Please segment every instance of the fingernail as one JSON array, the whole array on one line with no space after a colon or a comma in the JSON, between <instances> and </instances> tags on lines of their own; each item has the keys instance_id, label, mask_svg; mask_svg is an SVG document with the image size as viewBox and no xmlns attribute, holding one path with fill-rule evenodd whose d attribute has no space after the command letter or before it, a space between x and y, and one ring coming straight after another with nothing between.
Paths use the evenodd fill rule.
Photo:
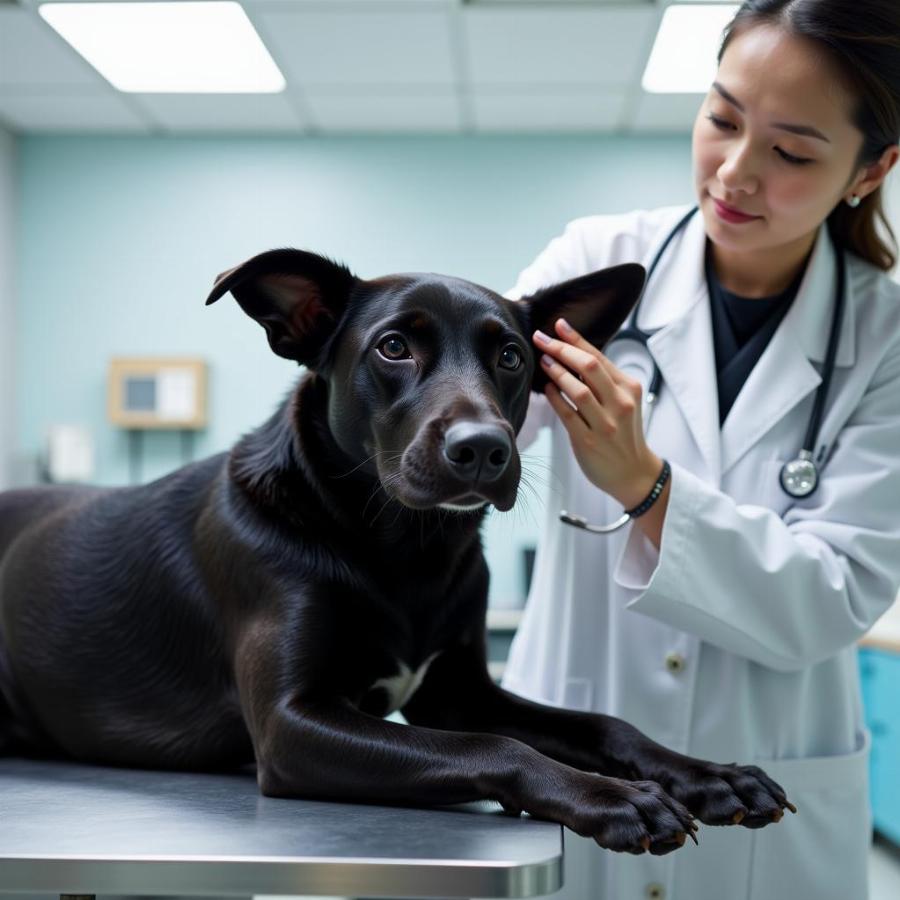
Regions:
<instances>
[{"instance_id":1,"label":"fingernail","mask_svg":"<svg viewBox=\"0 0 900 900\"><path fill-rule=\"evenodd\" d=\"M540 343L545 345L550 343L552 339L548 335L537 329L534 333L534 338Z\"/></svg>"},{"instance_id":2,"label":"fingernail","mask_svg":"<svg viewBox=\"0 0 900 900\"><path fill-rule=\"evenodd\" d=\"M566 334L570 334L574 333L574 329L572 327L564 318L557 319L557 322L561 331Z\"/></svg>"},{"instance_id":3,"label":"fingernail","mask_svg":"<svg viewBox=\"0 0 900 900\"><path fill-rule=\"evenodd\" d=\"M541 358L541 363L548 368L554 366L554 360L550 357L544 353Z\"/></svg>"}]
</instances>

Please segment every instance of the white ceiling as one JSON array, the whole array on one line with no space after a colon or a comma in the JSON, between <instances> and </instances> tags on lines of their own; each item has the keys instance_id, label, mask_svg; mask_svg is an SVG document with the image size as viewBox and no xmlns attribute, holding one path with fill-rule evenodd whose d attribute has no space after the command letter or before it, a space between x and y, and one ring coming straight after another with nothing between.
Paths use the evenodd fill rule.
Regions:
<instances>
[{"instance_id":1,"label":"white ceiling","mask_svg":"<svg viewBox=\"0 0 900 900\"><path fill-rule=\"evenodd\" d=\"M639 133L688 131L701 99L696 95L648 95L640 88L640 79L667 0L240 0L288 83L281 94L127 94L117 91L74 51L36 12L41 0L0 0L0 124L15 132L107 132L144 134L241 133L263 134L572 132Z\"/></svg>"}]
</instances>

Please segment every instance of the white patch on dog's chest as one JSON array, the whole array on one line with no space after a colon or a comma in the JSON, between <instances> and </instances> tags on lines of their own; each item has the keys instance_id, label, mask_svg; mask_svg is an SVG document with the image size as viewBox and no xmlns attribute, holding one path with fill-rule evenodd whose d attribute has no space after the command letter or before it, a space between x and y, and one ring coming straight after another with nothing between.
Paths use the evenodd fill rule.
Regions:
<instances>
[{"instance_id":1,"label":"white patch on dog's chest","mask_svg":"<svg viewBox=\"0 0 900 900\"><path fill-rule=\"evenodd\" d=\"M381 678L374 682L371 689L382 688L388 693L388 709L384 715L388 715L403 707L413 695L422 682L430 664L440 651L437 651L427 658L414 673L402 660L396 660L400 672L393 676Z\"/></svg>"}]
</instances>

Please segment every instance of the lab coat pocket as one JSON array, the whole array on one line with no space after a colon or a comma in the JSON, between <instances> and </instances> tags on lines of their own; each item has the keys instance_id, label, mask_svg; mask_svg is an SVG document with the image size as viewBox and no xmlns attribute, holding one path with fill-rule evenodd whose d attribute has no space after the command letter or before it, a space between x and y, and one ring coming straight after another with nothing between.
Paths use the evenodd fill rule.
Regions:
<instances>
[{"instance_id":1,"label":"lab coat pocket","mask_svg":"<svg viewBox=\"0 0 900 900\"><path fill-rule=\"evenodd\" d=\"M808 897L818 900L846 900L866 897L868 856L871 828L868 788L869 733L865 731L859 738L860 749L848 755L790 760L760 760L756 763L782 786L798 810L796 815L787 812L781 822L753 832L754 847L749 896L751 900Z\"/></svg>"},{"instance_id":2,"label":"lab coat pocket","mask_svg":"<svg viewBox=\"0 0 900 900\"><path fill-rule=\"evenodd\" d=\"M563 695L559 705L567 709L583 711L590 711L593 707L593 681L585 678L566 678L564 686Z\"/></svg>"}]
</instances>

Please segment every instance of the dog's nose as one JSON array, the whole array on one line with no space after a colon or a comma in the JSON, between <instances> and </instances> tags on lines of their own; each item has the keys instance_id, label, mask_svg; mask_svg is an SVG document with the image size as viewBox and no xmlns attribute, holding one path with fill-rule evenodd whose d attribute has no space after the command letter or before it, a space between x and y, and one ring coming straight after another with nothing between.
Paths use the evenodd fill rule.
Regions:
<instances>
[{"instance_id":1,"label":"dog's nose","mask_svg":"<svg viewBox=\"0 0 900 900\"><path fill-rule=\"evenodd\" d=\"M495 480L501 476L506 469L511 456L512 443L507 431L499 426L464 421L453 424L445 433L444 454L457 475L468 480L476 480L487 483Z\"/></svg>"}]
</instances>

